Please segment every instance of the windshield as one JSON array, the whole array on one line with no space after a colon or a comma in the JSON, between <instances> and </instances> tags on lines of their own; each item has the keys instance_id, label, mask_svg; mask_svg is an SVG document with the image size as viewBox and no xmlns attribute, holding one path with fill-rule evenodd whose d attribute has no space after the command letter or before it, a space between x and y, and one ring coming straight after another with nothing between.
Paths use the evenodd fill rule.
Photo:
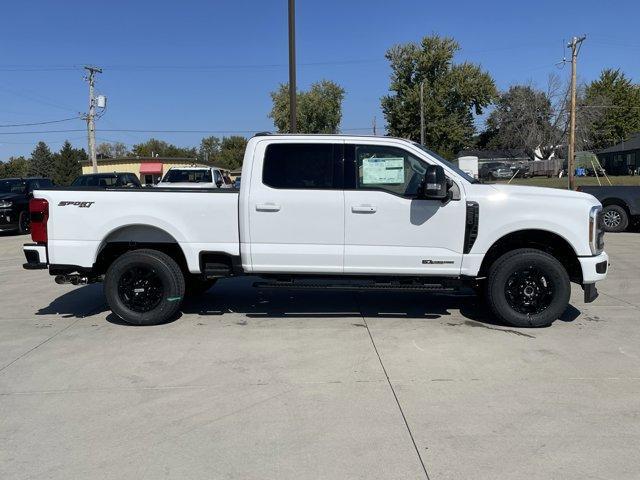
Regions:
<instances>
[{"instance_id":1,"label":"windshield","mask_svg":"<svg viewBox=\"0 0 640 480\"><path fill-rule=\"evenodd\" d=\"M161 182L176 183L211 183L212 179L211 170L207 169L197 170L192 169L188 170L174 170L167 171L167 173Z\"/></svg>"},{"instance_id":2,"label":"windshield","mask_svg":"<svg viewBox=\"0 0 640 480\"><path fill-rule=\"evenodd\" d=\"M8 179L4 180L0 180L0 193L23 193L25 189L25 182L19 179Z\"/></svg>"},{"instance_id":3,"label":"windshield","mask_svg":"<svg viewBox=\"0 0 640 480\"><path fill-rule=\"evenodd\" d=\"M414 142L414 145L421 149L423 151L430 155L455 172L460 176L466 180L471 183L481 183L476 179L475 179L466 173L462 170L456 165L450 162L434 152L419 144Z\"/></svg>"}]
</instances>

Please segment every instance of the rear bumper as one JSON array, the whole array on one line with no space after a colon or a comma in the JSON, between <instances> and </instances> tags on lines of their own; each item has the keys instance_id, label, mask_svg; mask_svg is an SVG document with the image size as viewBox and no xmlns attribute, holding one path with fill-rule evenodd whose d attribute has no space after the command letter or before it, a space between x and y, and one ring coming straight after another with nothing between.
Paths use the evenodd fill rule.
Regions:
<instances>
[{"instance_id":1,"label":"rear bumper","mask_svg":"<svg viewBox=\"0 0 640 480\"><path fill-rule=\"evenodd\" d=\"M24 244L23 249L27 262L23 264L23 268L28 270L47 269L48 267L46 245L41 245L32 243L30 244Z\"/></svg>"}]
</instances>

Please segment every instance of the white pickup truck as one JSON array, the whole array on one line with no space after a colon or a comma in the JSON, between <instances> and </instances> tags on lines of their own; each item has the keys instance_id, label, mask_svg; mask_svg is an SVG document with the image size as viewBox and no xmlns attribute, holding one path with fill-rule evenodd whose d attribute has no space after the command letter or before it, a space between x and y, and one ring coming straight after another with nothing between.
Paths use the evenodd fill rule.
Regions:
<instances>
[{"instance_id":1,"label":"white pickup truck","mask_svg":"<svg viewBox=\"0 0 640 480\"><path fill-rule=\"evenodd\" d=\"M24 246L28 269L48 269L58 283L82 284L103 280L106 298L112 311L126 322L145 325L166 322L176 315L184 296L206 290L216 279L243 274L263 277L258 286L270 288L317 288L439 292L471 286L484 296L498 320L517 326L541 326L551 324L568 306L571 281L582 285L587 303L597 298L595 283L607 276L608 258L604 250L601 205L592 195L555 189L481 184L432 152L415 143L390 137L322 135L260 135L249 140L244 157L242 189L101 189L54 188L37 190L30 204L33 243Z\"/></svg>"},{"instance_id":2,"label":"white pickup truck","mask_svg":"<svg viewBox=\"0 0 640 480\"><path fill-rule=\"evenodd\" d=\"M161 188L183 188L187 187L192 188L232 188L231 182L226 179L223 171L216 167L212 167L193 165L192 166L176 167L171 167L156 187Z\"/></svg>"}]
</instances>

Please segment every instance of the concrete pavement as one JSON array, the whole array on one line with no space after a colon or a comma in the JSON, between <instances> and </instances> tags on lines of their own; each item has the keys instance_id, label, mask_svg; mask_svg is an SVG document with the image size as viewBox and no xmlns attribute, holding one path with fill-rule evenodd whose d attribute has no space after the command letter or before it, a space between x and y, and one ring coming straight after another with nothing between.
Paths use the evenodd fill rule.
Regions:
<instances>
[{"instance_id":1,"label":"concrete pavement","mask_svg":"<svg viewBox=\"0 0 640 480\"><path fill-rule=\"evenodd\" d=\"M0 236L0 478L210 479L423 479L473 479L588 478L635 479L640 468L640 336L638 328L640 303L639 266L640 234L607 235L607 249L613 265L608 279L599 286L601 296L594 304L583 305L580 287L574 287L571 307L550 329L518 329L496 325L474 297L418 294L256 291L248 278L221 281L201 299L186 304L181 319L155 328L125 326L106 309L100 285L77 287L55 285L46 272L23 271L20 246L26 237Z\"/></svg>"}]
</instances>

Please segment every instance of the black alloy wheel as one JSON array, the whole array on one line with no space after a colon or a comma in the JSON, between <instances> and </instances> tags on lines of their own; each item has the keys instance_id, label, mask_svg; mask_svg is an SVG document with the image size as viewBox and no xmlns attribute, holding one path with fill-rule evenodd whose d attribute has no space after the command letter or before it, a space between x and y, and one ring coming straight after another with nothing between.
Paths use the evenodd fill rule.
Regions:
<instances>
[{"instance_id":1,"label":"black alloy wheel","mask_svg":"<svg viewBox=\"0 0 640 480\"><path fill-rule=\"evenodd\" d=\"M549 307L553 298L554 288L553 284L549 278L541 271L533 265L530 265L513 272L507 280L505 287L505 294L508 304L517 312L524 314L539 314Z\"/></svg>"},{"instance_id":2,"label":"black alloy wheel","mask_svg":"<svg viewBox=\"0 0 640 480\"><path fill-rule=\"evenodd\" d=\"M142 313L149 312L158 306L164 295L164 290L161 278L153 268L145 265L137 265L125 270L119 280L118 285L118 295L125 306L135 312Z\"/></svg>"},{"instance_id":3,"label":"black alloy wheel","mask_svg":"<svg viewBox=\"0 0 640 480\"><path fill-rule=\"evenodd\" d=\"M547 326L560 317L567 307L570 296L570 279L566 269L559 260L546 252L528 248L522 248L507 252L494 261L489 270L486 282L486 300L498 320L517 327L538 327Z\"/></svg>"},{"instance_id":4,"label":"black alloy wheel","mask_svg":"<svg viewBox=\"0 0 640 480\"><path fill-rule=\"evenodd\" d=\"M164 252L151 249L140 249L127 252L118 257L108 268L104 280L104 290L107 301L112 311L125 322L135 325L158 325L176 318L183 300L185 291L185 280L182 270L176 261Z\"/></svg>"}]
</instances>

